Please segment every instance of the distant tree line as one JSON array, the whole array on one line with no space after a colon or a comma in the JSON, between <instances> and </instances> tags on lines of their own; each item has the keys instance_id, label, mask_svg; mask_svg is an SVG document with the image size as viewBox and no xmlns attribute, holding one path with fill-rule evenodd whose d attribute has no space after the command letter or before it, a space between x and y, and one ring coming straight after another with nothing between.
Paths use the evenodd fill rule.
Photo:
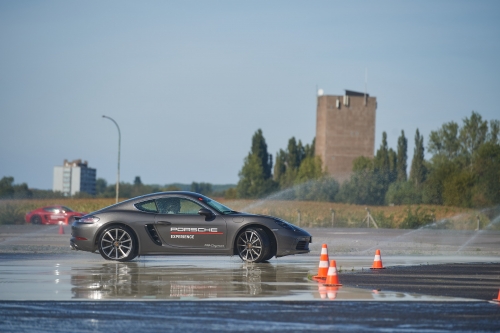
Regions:
<instances>
[{"instance_id":1,"label":"distant tree line","mask_svg":"<svg viewBox=\"0 0 500 333\"><path fill-rule=\"evenodd\" d=\"M14 184L14 178L5 176L0 180L0 198L3 199L33 198L33 191L29 189L27 183L18 184Z\"/></svg>"},{"instance_id":2,"label":"distant tree line","mask_svg":"<svg viewBox=\"0 0 500 333\"><path fill-rule=\"evenodd\" d=\"M210 196L220 197L224 197L227 191L234 191L234 185L214 185L210 183L200 182L202 183L193 182L189 184L148 185L142 183L140 176L136 176L133 183L121 182L119 192L121 198L130 198L151 193L167 191L190 191L199 193ZM3 177L0 181L0 199L49 199L66 198L62 192L48 190L30 189L26 183L18 184L14 184L14 177ZM78 192L71 197L78 198L89 198L93 197L104 198L114 198L116 195L116 183L108 184L106 180L99 177L96 181L96 195L93 196L85 192Z\"/></svg>"},{"instance_id":3,"label":"distant tree line","mask_svg":"<svg viewBox=\"0 0 500 333\"><path fill-rule=\"evenodd\" d=\"M226 188L231 188L231 185L214 185L210 183L200 182L202 183L192 182L190 185L186 184L171 184L162 186L160 185L147 185L142 183L140 176L136 176L134 180L133 184L121 182L120 185L120 197L125 198L130 198L151 193L167 191L190 191L210 196L224 197ZM106 197L110 198L116 196L116 191L115 184L108 184L103 178L98 178L96 181L96 197Z\"/></svg>"},{"instance_id":4,"label":"distant tree line","mask_svg":"<svg viewBox=\"0 0 500 333\"><path fill-rule=\"evenodd\" d=\"M500 145L499 138L500 120L485 121L478 112L472 112L471 116L464 119L462 126L454 122L445 123L440 129L431 132L427 149L432 155L431 160L425 160L425 150L424 139L417 128L414 139L415 144L409 177L407 173L408 163L408 141L403 130L399 136L396 151L388 147L386 131L382 135L382 142L376 153L374 158L360 157L354 160L351 177L341 185L322 170L321 161L314 153L314 139L311 145L304 146L293 137L289 140L287 150L280 150L276 155L274 170L272 155L268 153L266 141L260 128L253 136L251 149L239 174L240 179L237 185L234 195L241 198L257 198L270 195L282 199L292 199L326 201L373 205L396 204L426 204L449 205L465 207L483 207L500 204Z\"/></svg>"}]
</instances>

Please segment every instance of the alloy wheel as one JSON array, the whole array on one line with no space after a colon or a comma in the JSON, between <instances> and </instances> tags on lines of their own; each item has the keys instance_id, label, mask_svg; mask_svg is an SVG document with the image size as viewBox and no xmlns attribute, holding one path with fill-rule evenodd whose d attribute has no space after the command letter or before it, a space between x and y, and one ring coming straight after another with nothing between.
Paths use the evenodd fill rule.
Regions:
<instances>
[{"instance_id":1,"label":"alloy wheel","mask_svg":"<svg viewBox=\"0 0 500 333\"><path fill-rule=\"evenodd\" d=\"M42 220L40 216L36 215L34 215L31 219L31 223L35 225L42 224Z\"/></svg>"},{"instance_id":2,"label":"alloy wheel","mask_svg":"<svg viewBox=\"0 0 500 333\"><path fill-rule=\"evenodd\" d=\"M106 231L101 238L100 242L100 246L101 254L103 254L107 257L112 260L120 260L128 257L133 249L133 241L131 236L126 230L119 228L113 228Z\"/></svg>"},{"instance_id":3,"label":"alloy wheel","mask_svg":"<svg viewBox=\"0 0 500 333\"><path fill-rule=\"evenodd\" d=\"M239 235L237 243L238 252L241 258L246 261L250 262L254 262L258 260L262 254L263 248L263 243L261 237L256 230L252 229L247 229Z\"/></svg>"}]
</instances>

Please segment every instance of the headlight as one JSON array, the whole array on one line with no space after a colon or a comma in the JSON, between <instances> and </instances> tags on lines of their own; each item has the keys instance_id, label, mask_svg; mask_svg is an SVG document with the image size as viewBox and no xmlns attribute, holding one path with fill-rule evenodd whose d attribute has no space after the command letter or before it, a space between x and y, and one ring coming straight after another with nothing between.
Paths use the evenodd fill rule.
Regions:
<instances>
[{"instance_id":1,"label":"headlight","mask_svg":"<svg viewBox=\"0 0 500 333\"><path fill-rule=\"evenodd\" d=\"M293 225L283 220L274 219L275 223L282 227L282 228L290 230L295 231L297 230Z\"/></svg>"},{"instance_id":2,"label":"headlight","mask_svg":"<svg viewBox=\"0 0 500 333\"><path fill-rule=\"evenodd\" d=\"M98 217L90 215L88 215L80 218L76 218L76 220L78 223L82 223L91 224L96 223L100 220Z\"/></svg>"}]
</instances>

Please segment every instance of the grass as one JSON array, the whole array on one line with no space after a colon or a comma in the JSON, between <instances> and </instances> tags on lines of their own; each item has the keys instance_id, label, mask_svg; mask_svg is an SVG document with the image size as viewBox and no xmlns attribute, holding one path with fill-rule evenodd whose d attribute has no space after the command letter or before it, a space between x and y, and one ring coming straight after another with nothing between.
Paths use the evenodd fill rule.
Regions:
<instances>
[{"instance_id":1,"label":"grass","mask_svg":"<svg viewBox=\"0 0 500 333\"><path fill-rule=\"evenodd\" d=\"M66 206L76 211L87 213L100 209L115 203L115 199L102 198L96 199L92 198L88 199L75 199L70 198L66 199L36 199L4 200L0 200L0 224L25 224L25 214L32 210L45 206L58 205Z\"/></svg>"},{"instance_id":2,"label":"grass","mask_svg":"<svg viewBox=\"0 0 500 333\"><path fill-rule=\"evenodd\" d=\"M302 201L274 201L236 200L221 200L221 202L236 210L247 211L251 213L276 216L303 227L353 227L362 228L367 227L366 219L367 213L366 208L368 208L377 225L381 228L417 228L436 221L441 221L438 227L469 230L475 229L477 223L476 210L467 208L424 205L398 206L374 206L354 205L338 203ZM490 221L487 215L480 213L481 226L485 227ZM332 209L334 213L334 220L332 224Z\"/></svg>"},{"instance_id":3,"label":"grass","mask_svg":"<svg viewBox=\"0 0 500 333\"><path fill-rule=\"evenodd\" d=\"M354 205L338 203L303 201L284 201L274 200L270 201L250 200L228 200L217 198L217 200L235 210L278 217L303 227L355 227L359 228L368 227L365 218L367 214L366 208L368 208L373 218L380 228L406 228L413 229L438 221L437 227L445 229L474 230L477 226L477 216L479 216L481 229L487 226L494 215L484 210L480 212L474 209L457 207L424 205L400 206L374 206ZM59 204L67 206L76 211L87 213L95 211L114 204L115 198L88 198L82 199L68 198L66 199L0 200L0 224L23 224L25 214L29 211L40 207ZM332 209L334 213L334 220L332 224ZM369 227L373 228L371 222ZM494 214L498 215L498 210Z\"/></svg>"}]
</instances>

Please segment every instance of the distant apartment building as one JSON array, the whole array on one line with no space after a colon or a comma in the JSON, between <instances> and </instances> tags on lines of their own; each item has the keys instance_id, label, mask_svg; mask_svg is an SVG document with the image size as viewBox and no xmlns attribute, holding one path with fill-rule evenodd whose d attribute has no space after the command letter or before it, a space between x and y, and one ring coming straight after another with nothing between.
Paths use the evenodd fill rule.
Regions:
<instances>
[{"instance_id":1,"label":"distant apartment building","mask_svg":"<svg viewBox=\"0 0 500 333\"><path fill-rule=\"evenodd\" d=\"M72 161L64 160L64 164L61 166L55 166L53 174L53 191L60 191L66 196L72 196L78 192L85 192L91 195L96 195L96 169L88 167L87 161L83 161L79 159Z\"/></svg>"},{"instance_id":2,"label":"distant apartment building","mask_svg":"<svg viewBox=\"0 0 500 333\"><path fill-rule=\"evenodd\" d=\"M324 170L340 182L347 180L351 173L353 161L360 156L373 158L374 154L375 134L375 124L377 103L376 98L363 93L347 90L343 96L329 95L323 95L323 91L319 89L317 100L317 116L316 135L315 154L321 158Z\"/></svg>"}]
</instances>

